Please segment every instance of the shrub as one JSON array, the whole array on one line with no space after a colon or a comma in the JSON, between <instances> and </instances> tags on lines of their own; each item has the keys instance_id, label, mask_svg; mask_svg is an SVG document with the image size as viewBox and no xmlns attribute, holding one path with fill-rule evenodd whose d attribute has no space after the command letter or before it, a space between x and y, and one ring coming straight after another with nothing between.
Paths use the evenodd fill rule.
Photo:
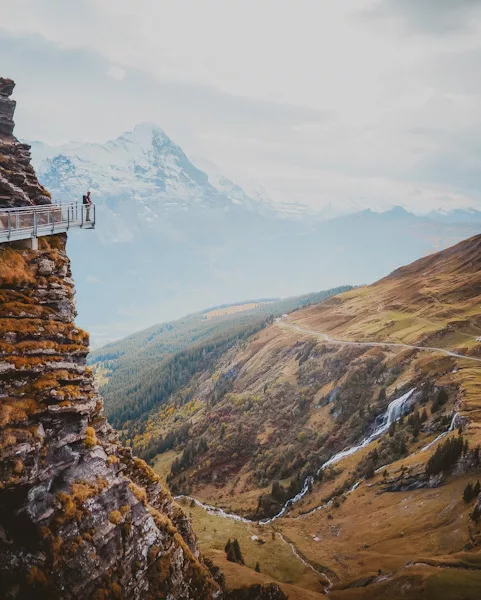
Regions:
<instances>
[{"instance_id":1,"label":"shrub","mask_svg":"<svg viewBox=\"0 0 481 600\"><path fill-rule=\"evenodd\" d=\"M244 560L241 552L240 545L237 539L238 538L235 538L233 543L233 547L236 558L236 561L241 564L244 564Z\"/></svg>"},{"instance_id":2,"label":"shrub","mask_svg":"<svg viewBox=\"0 0 481 600\"><path fill-rule=\"evenodd\" d=\"M481 506L478 504L477 504L474 509L470 516L471 516L471 519L476 522L478 521L481 515Z\"/></svg>"},{"instance_id":3,"label":"shrub","mask_svg":"<svg viewBox=\"0 0 481 600\"><path fill-rule=\"evenodd\" d=\"M89 447L92 447L98 444L97 443L96 433L94 428L90 426L86 428L85 432L86 436L84 440L84 444Z\"/></svg>"},{"instance_id":4,"label":"shrub","mask_svg":"<svg viewBox=\"0 0 481 600\"><path fill-rule=\"evenodd\" d=\"M129 488L138 501L143 503L144 504L148 503L147 502L147 495L145 489L139 486L132 482L132 483L129 484Z\"/></svg>"},{"instance_id":5,"label":"shrub","mask_svg":"<svg viewBox=\"0 0 481 600\"><path fill-rule=\"evenodd\" d=\"M466 486L464 490L463 496L463 500L468 503L472 501L475 497L473 493L473 486L470 481Z\"/></svg>"},{"instance_id":6,"label":"shrub","mask_svg":"<svg viewBox=\"0 0 481 600\"><path fill-rule=\"evenodd\" d=\"M364 477L365 475L365 479L370 479L374 477L375 473L375 466L373 460L369 460L366 465L365 472Z\"/></svg>"},{"instance_id":7,"label":"shrub","mask_svg":"<svg viewBox=\"0 0 481 600\"><path fill-rule=\"evenodd\" d=\"M119 510L112 510L109 516L109 520L112 524L117 525L119 525L122 521L122 515Z\"/></svg>"},{"instance_id":8,"label":"shrub","mask_svg":"<svg viewBox=\"0 0 481 600\"><path fill-rule=\"evenodd\" d=\"M479 481L479 479L474 485L470 482L467 484L464 490L463 496L463 500L467 503L468 503L475 499L479 494L481 490L481 485Z\"/></svg>"}]
</instances>

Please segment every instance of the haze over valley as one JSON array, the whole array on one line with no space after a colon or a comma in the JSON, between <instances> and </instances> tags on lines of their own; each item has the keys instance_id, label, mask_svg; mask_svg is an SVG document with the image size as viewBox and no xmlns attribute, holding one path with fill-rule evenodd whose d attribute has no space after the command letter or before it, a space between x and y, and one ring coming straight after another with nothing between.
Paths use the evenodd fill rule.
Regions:
<instances>
[{"instance_id":1,"label":"haze over valley","mask_svg":"<svg viewBox=\"0 0 481 600\"><path fill-rule=\"evenodd\" d=\"M474 210L435 211L425 215L415 215L398 206L379 212L343 204L316 212L300 205L294 207L275 204L263 193L248 194L239 185L218 173L214 176L196 167L179 147L157 126L146 123L106 144L69 144L56 148L37 142L32 144L32 157L41 181L51 192L55 202L81 198L86 189L91 189L99 225L86 246L82 235L75 231L70 235L69 249L76 278L80 324L90 331L95 347L157 322L168 320L217 304L254 298L291 296L346 284L357 285L368 283L418 257L446 247L477 232L481 221L481 212Z\"/></svg>"}]
</instances>

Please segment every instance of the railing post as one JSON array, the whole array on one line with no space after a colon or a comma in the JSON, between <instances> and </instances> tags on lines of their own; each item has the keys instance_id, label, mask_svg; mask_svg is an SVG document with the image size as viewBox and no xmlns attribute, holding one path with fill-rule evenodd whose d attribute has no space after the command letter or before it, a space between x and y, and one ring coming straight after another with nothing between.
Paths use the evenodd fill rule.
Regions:
<instances>
[{"instance_id":1,"label":"railing post","mask_svg":"<svg viewBox=\"0 0 481 600\"><path fill-rule=\"evenodd\" d=\"M11 235L11 219L10 212L8 212L8 239L10 239Z\"/></svg>"},{"instance_id":2,"label":"railing post","mask_svg":"<svg viewBox=\"0 0 481 600\"><path fill-rule=\"evenodd\" d=\"M84 217L84 205L82 204L80 208L81 212L81 227L83 227Z\"/></svg>"},{"instance_id":3,"label":"railing post","mask_svg":"<svg viewBox=\"0 0 481 600\"><path fill-rule=\"evenodd\" d=\"M33 231L34 237L37 237L37 215L35 209L33 212Z\"/></svg>"},{"instance_id":4,"label":"railing post","mask_svg":"<svg viewBox=\"0 0 481 600\"><path fill-rule=\"evenodd\" d=\"M67 210L67 230L69 229L70 217L70 208L68 205Z\"/></svg>"}]
</instances>

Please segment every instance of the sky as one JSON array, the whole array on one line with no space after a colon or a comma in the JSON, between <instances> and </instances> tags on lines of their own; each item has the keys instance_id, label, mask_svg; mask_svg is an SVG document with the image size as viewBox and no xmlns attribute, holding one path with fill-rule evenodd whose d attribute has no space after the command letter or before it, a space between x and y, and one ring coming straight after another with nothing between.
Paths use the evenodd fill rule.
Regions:
<instances>
[{"instance_id":1,"label":"sky","mask_svg":"<svg viewBox=\"0 0 481 600\"><path fill-rule=\"evenodd\" d=\"M157 123L190 156L206 158L243 186L263 185L274 202L298 202L320 210L324 206L384 209L397 204L420 214L436 208L481 207L481 0L227 0L75 0L18 0L3 5L0 26L0 75L16 79L16 136L55 144L70 141L107 141L145 121Z\"/></svg>"}]
</instances>

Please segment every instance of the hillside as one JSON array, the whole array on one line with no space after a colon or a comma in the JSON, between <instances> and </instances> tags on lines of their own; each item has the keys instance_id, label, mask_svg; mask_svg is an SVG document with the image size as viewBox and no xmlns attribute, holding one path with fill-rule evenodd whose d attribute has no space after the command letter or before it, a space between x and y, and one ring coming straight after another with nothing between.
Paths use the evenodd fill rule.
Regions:
<instances>
[{"instance_id":1,"label":"hillside","mask_svg":"<svg viewBox=\"0 0 481 600\"><path fill-rule=\"evenodd\" d=\"M150 409L160 405L179 389L187 384L191 377L210 368L221 355L234 345L239 343L283 314L317 302L351 287L343 287L281 300L257 301L214 308L188 316L179 320L155 326L92 352L89 358L105 401L107 413L116 427L120 427L126 422L141 418L144 422Z\"/></svg>"},{"instance_id":2,"label":"hillside","mask_svg":"<svg viewBox=\"0 0 481 600\"><path fill-rule=\"evenodd\" d=\"M481 236L476 236L440 253L428 256L400 269L371 286L354 289L294 313L258 333L240 347L233 348L216 363L214 371L198 375L157 412L153 412L131 442L139 453L154 439L174 439L173 448L151 462L173 491L261 522L280 513L271 524L284 535L311 564L321 566L334 586L330 594L335 598L382 598L389 586L391 597L436 598L441 588L454 599L459 588L465 598L476 598L481 588L481 557L476 494L463 501L464 488L481 477L479 458L481 403L481 322L479 310L481 303ZM403 596L406 584L412 595ZM293 503L281 507L297 494Z\"/></svg>"}]
</instances>

